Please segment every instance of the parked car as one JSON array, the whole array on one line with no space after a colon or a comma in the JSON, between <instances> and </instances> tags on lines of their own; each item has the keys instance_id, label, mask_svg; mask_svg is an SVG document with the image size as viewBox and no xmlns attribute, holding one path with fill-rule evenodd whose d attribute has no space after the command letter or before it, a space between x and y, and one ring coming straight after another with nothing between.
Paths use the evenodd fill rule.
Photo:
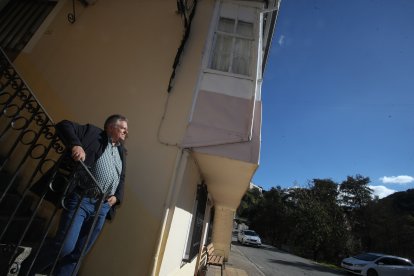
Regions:
<instances>
[{"instance_id":1,"label":"parked car","mask_svg":"<svg viewBox=\"0 0 414 276\"><path fill-rule=\"evenodd\" d=\"M259 236L255 231L251 230L240 230L238 234L238 240L241 244L245 245L246 244L248 245L261 246L261 240Z\"/></svg>"},{"instance_id":2,"label":"parked car","mask_svg":"<svg viewBox=\"0 0 414 276\"><path fill-rule=\"evenodd\" d=\"M414 276L414 267L413 263L409 260L405 258L394 256L376 253L363 253L358 255L351 257L343 259L341 263L341 267L350 272L354 274L368 276Z\"/></svg>"}]
</instances>

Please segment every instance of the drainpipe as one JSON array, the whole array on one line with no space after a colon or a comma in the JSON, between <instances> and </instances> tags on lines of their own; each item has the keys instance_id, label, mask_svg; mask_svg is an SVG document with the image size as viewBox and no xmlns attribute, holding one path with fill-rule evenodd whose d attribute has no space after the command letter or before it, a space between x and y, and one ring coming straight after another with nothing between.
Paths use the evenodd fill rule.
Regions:
<instances>
[{"instance_id":1,"label":"drainpipe","mask_svg":"<svg viewBox=\"0 0 414 276\"><path fill-rule=\"evenodd\" d=\"M153 266L150 275L159 275L159 271L161 267L160 261L163 259L164 251L171 225L172 220L174 213L175 204L177 200L181 187L184 174L189 154L189 150L182 149L177 156L174 169L165 203L165 210L163 214L162 225L159 232L158 236L156 254L155 252Z\"/></svg>"}]
</instances>

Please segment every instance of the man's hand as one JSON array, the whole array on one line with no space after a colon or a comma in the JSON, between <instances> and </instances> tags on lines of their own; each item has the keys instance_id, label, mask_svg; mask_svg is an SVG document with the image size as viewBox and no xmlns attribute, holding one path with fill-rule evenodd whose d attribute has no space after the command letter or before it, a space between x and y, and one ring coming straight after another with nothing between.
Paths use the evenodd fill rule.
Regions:
<instances>
[{"instance_id":1,"label":"man's hand","mask_svg":"<svg viewBox=\"0 0 414 276\"><path fill-rule=\"evenodd\" d=\"M72 158L76 161L84 161L86 156L86 155L82 147L80 146L75 146L73 147L72 148Z\"/></svg>"},{"instance_id":2,"label":"man's hand","mask_svg":"<svg viewBox=\"0 0 414 276\"><path fill-rule=\"evenodd\" d=\"M111 196L109 197L108 197L107 201L111 207L112 206L115 205L117 201L117 198L115 196Z\"/></svg>"}]
</instances>

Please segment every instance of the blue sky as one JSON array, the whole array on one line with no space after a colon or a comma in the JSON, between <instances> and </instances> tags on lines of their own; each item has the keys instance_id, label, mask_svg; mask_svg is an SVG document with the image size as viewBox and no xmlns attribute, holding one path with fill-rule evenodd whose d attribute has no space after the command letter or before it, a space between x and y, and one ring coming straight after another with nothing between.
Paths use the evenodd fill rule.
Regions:
<instances>
[{"instance_id":1,"label":"blue sky","mask_svg":"<svg viewBox=\"0 0 414 276\"><path fill-rule=\"evenodd\" d=\"M358 174L370 177L374 192L382 197L394 192L414 188L414 31L414 0L346 0L282 0L262 89L263 111L262 142L260 166L253 179L254 183L266 189L277 186L283 187L304 186L313 178L329 178L339 183L351 176Z\"/></svg>"}]
</instances>

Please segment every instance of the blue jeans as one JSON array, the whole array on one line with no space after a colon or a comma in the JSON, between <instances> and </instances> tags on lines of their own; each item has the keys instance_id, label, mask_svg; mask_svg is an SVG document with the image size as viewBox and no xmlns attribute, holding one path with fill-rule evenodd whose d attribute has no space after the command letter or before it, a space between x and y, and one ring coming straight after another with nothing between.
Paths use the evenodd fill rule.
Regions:
<instances>
[{"instance_id":1,"label":"blue jeans","mask_svg":"<svg viewBox=\"0 0 414 276\"><path fill-rule=\"evenodd\" d=\"M64 276L72 275L77 262L79 259L91 228L95 217L94 215L99 205L99 200L86 197L82 199L78 210L76 209L80 199L80 195L74 194L67 199L65 206L68 208L62 212L59 227L53 242L51 248L46 250L46 255L43 261L46 265L50 265L54 262L51 260L47 260L49 256L56 256L58 251L64 242L60 256L60 259L55 269L53 275ZM110 208L109 203L105 201L102 206L101 210L97 214L97 220L86 248L85 254L88 252L100 233L105 222L106 216Z\"/></svg>"}]
</instances>

